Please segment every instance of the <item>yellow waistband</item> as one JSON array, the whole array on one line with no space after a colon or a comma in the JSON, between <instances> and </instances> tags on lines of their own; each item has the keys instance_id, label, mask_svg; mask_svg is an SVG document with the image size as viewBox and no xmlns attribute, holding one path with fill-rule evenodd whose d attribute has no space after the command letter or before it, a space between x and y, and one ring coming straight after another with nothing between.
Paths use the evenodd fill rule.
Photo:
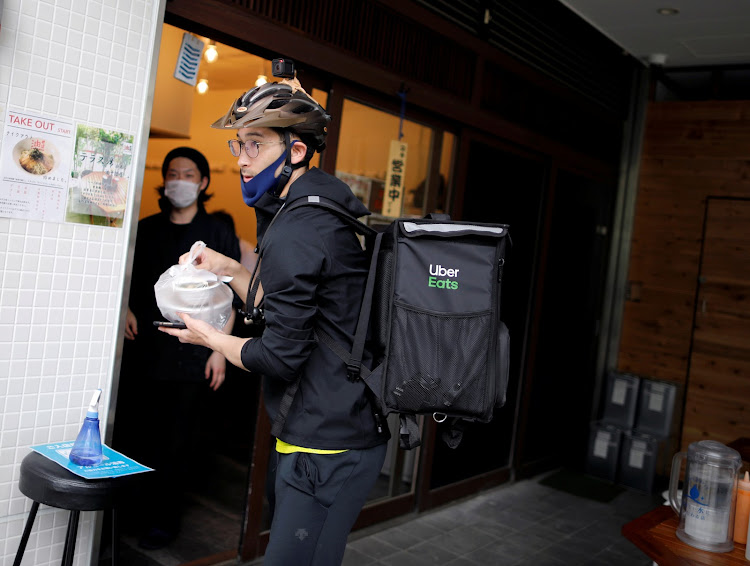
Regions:
<instances>
[{"instance_id":1,"label":"yellow waistband","mask_svg":"<svg viewBox=\"0 0 750 566\"><path fill-rule=\"evenodd\" d=\"M296 452L302 452L318 454L335 454L344 452L348 450L332 450L308 448L289 444L277 438L276 443L276 451L283 454L288 454Z\"/></svg>"}]
</instances>

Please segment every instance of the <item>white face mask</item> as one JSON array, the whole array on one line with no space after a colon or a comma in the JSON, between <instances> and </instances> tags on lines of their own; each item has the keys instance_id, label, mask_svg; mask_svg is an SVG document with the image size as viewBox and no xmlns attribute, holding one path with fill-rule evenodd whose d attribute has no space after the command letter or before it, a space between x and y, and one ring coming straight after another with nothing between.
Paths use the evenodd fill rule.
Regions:
<instances>
[{"instance_id":1,"label":"white face mask","mask_svg":"<svg viewBox=\"0 0 750 566\"><path fill-rule=\"evenodd\" d=\"M200 183L195 183L184 180L169 180L165 182L165 195L175 208L184 208L190 206L197 200L200 189Z\"/></svg>"}]
</instances>

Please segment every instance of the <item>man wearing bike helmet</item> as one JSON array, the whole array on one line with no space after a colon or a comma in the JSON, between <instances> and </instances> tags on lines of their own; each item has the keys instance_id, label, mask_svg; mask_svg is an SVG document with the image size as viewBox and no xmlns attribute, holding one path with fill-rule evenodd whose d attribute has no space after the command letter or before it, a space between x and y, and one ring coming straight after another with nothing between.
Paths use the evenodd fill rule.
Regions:
<instances>
[{"instance_id":1,"label":"man wearing bike helmet","mask_svg":"<svg viewBox=\"0 0 750 566\"><path fill-rule=\"evenodd\" d=\"M342 562L347 537L383 465L388 437L387 427L380 431L363 382L348 380L346 367L328 347L315 341L315 330L325 331L341 344L351 348L369 263L353 230L335 214L311 205L278 212L298 199L317 196L332 200L358 218L369 213L345 183L309 165L310 158L324 147L330 116L294 79L257 86L240 97L212 127L226 130L232 136L227 143L240 168L243 200L256 211L260 260L258 273L251 274L238 262L207 248L196 266L233 279L231 285L240 296L249 296L247 311L261 306L265 316L265 329L259 338L243 339L216 332L212 327L185 315L186 330L162 329L185 342L204 345L224 354L231 363L263 376L264 401L273 423L287 387L299 379L299 387L292 399L284 425L276 440L275 457L268 472L275 475L274 493L268 493L273 512L270 540L264 560L264 565L336 565ZM254 301L249 291L251 281L260 281Z\"/></svg>"}]
</instances>

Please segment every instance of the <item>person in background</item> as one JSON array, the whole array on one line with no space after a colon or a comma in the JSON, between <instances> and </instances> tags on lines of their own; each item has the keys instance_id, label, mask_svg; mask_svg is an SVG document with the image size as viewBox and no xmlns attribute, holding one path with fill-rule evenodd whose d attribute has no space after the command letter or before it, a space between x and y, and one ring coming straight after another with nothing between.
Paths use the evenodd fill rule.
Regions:
<instances>
[{"instance_id":1,"label":"person in background","mask_svg":"<svg viewBox=\"0 0 750 566\"><path fill-rule=\"evenodd\" d=\"M133 507L136 521L147 521L141 527L140 546L147 549L161 548L174 540L179 532L182 498L189 472L187 464L200 452L200 446L195 446L197 428L208 397L222 385L226 371L225 355L205 347L179 343L159 332L152 322L164 320L155 301L154 284L162 273L175 263L175 258L188 250L199 239L237 261L240 257L239 243L234 231L222 220L207 213L203 204L212 196L208 193L210 172L207 160L199 151L189 147L178 147L167 153L162 166L164 185L158 188L161 212L141 220L138 227L125 329L125 341L114 435L115 447L141 463L155 469L146 480L147 488ZM231 332L234 320L234 311L224 330Z\"/></svg>"},{"instance_id":2,"label":"person in background","mask_svg":"<svg viewBox=\"0 0 750 566\"><path fill-rule=\"evenodd\" d=\"M201 344L221 353L240 368L262 375L264 402L272 422L276 420L284 394L291 383L300 383L275 444L274 460L268 470L275 480L268 500L273 510L270 538L264 559L265 566L334 566L342 563L347 537L383 466L388 438L387 427L381 427L363 381L348 379L346 365L326 346L315 341L316 328L325 331L345 347L351 347L370 263L353 230L345 221L329 211L309 205L278 214L283 205L315 195L332 200L358 218L370 213L341 180L308 165L313 154L324 148L330 115L293 80L268 83L245 92L213 126L233 134L228 147L240 166L243 200L255 209L260 247L258 295L247 311L262 307L265 313L265 329L258 339L224 335L184 314L187 330L160 329L186 343ZM231 286L240 297L246 297L252 276L240 263L208 247L196 261L196 266L218 274L234 276Z\"/></svg>"}]
</instances>

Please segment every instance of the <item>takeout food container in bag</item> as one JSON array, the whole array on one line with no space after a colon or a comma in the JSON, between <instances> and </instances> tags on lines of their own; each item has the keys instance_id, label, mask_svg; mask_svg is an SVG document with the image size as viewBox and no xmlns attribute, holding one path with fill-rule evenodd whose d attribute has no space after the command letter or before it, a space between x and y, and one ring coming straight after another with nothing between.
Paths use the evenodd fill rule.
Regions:
<instances>
[{"instance_id":1,"label":"takeout food container in bag","mask_svg":"<svg viewBox=\"0 0 750 566\"><path fill-rule=\"evenodd\" d=\"M171 322L183 322L177 313L185 313L194 318L207 322L219 330L223 329L231 316L233 295L231 289L224 283L232 278L220 278L212 272L196 268L193 264L194 260L207 245L199 240L191 248L188 261L183 264L174 265L162 274L154 286L157 305L164 318Z\"/></svg>"}]
</instances>

